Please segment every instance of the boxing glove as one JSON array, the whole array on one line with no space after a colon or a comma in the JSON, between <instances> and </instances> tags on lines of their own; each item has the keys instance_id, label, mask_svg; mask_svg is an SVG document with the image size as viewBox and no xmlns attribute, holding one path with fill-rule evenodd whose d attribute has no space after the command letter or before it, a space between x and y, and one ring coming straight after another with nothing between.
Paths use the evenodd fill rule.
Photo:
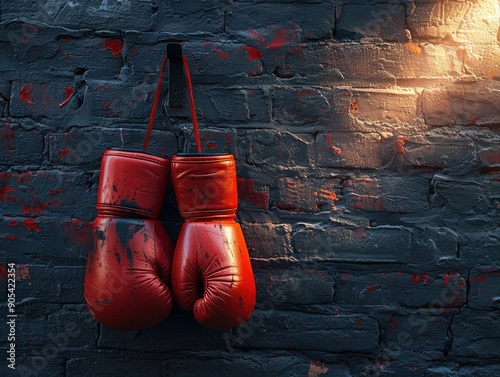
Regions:
<instances>
[{"instance_id":1,"label":"boxing glove","mask_svg":"<svg viewBox=\"0 0 500 377\"><path fill-rule=\"evenodd\" d=\"M170 313L173 301L169 286L174 245L158 218L165 194L170 171L170 160L141 151L121 150L106 150L102 156L97 203L97 216L92 224L95 237L94 247L88 255L84 287L84 295L88 308L96 320L105 326L117 330L139 330L155 325L163 320Z\"/></svg>"},{"instance_id":2,"label":"boxing glove","mask_svg":"<svg viewBox=\"0 0 500 377\"><path fill-rule=\"evenodd\" d=\"M176 246L172 267L172 290L175 298L180 307L186 310L193 310L194 317L203 326L214 329L226 329L238 326L249 318L254 308L256 296L255 282L246 243L240 226L235 220L238 199L236 181L236 168L234 158L231 154L220 155L198 154L177 154L172 157L172 175L175 193L180 213L185 220L182 226Z\"/></svg>"}]
</instances>

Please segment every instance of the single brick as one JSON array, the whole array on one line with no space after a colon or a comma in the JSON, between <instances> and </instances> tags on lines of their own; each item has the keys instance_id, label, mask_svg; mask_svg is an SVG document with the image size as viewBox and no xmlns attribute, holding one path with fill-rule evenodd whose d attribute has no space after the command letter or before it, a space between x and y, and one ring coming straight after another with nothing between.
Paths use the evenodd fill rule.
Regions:
<instances>
[{"instance_id":1,"label":"single brick","mask_svg":"<svg viewBox=\"0 0 500 377\"><path fill-rule=\"evenodd\" d=\"M431 204L435 206L442 206L443 204L447 207L452 209L458 213L470 215L475 214L483 214L492 208L490 189L486 183L452 180L442 176L435 176L432 182L435 193L431 200Z\"/></svg>"},{"instance_id":2,"label":"single brick","mask_svg":"<svg viewBox=\"0 0 500 377\"><path fill-rule=\"evenodd\" d=\"M429 179L419 177L383 177L377 178L363 177L346 180L344 191L347 196L346 207L353 209L357 209L369 212L410 213L415 213L428 210Z\"/></svg>"},{"instance_id":3,"label":"single brick","mask_svg":"<svg viewBox=\"0 0 500 377\"><path fill-rule=\"evenodd\" d=\"M295 355L284 356L267 353L266 356L256 355L246 355L242 357L233 354L230 358L217 358L209 360L203 360L171 359L164 362L164 366L165 376L176 375L195 376L201 373L207 377L216 377L236 374L242 377L247 377L260 376L264 377L281 376L288 376L293 377L306 376L310 370L311 361L307 358ZM328 367L338 367L338 372L344 371L344 374L338 374L339 377L347 377L346 371L346 367L341 365L325 365L322 370L328 370ZM230 350L234 349L230 346Z\"/></svg>"},{"instance_id":4,"label":"single brick","mask_svg":"<svg viewBox=\"0 0 500 377\"><path fill-rule=\"evenodd\" d=\"M294 250L293 256L302 261L324 261L360 263L409 263L413 250L413 241L411 231L402 227L379 228L373 229L360 228L354 229L346 227L333 227L324 229L312 227L297 231L293 234Z\"/></svg>"},{"instance_id":5,"label":"single brick","mask_svg":"<svg viewBox=\"0 0 500 377\"><path fill-rule=\"evenodd\" d=\"M471 272L469 281L470 285L470 294L468 304L468 308L475 310L497 310L500 306L500 292L498 288L500 283L500 271L495 268L474 268Z\"/></svg>"},{"instance_id":6,"label":"single brick","mask_svg":"<svg viewBox=\"0 0 500 377\"><path fill-rule=\"evenodd\" d=\"M199 118L203 121L216 122L246 123L251 122L269 122L271 115L271 101L268 94L263 89L229 89L215 88L207 89L201 88L195 91L195 99L196 107L200 114ZM183 111L187 112L187 105Z\"/></svg>"},{"instance_id":7,"label":"single brick","mask_svg":"<svg viewBox=\"0 0 500 377\"><path fill-rule=\"evenodd\" d=\"M340 352L371 352L377 347L379 335L377 321L365 315L351 315L333 314L329 315L311 314L300 312L294 312L263 310L255 310L249 321L239 327L235 335L235 346L270 349L289 349L313 351ZM333 343L331 339L337 339ZM267 334L262 337L262 333Z\"/></svg>"},{"instance_id":8,"label":"single brick","mask_svg":"<svg viewBox=\"0 0 500 377\"><path fill-rule=\"evenodd\" d=\"M90 356L83 358L73 358L67 361L66 366L66 375L69 377L75 377L83 375L97 375L108 372L110 373L124 375L138 375L145 374L151 376L162 376L162 364L161 360L155 360L142 357L138 358L126 358L108 357L105 359L95 356Z\"/></svg>"},{"instance_id":9,"label":"single brick","mask_svg":"<svg viewBox=\"0 0 500 377\"><path fill-rule=\"evenodd\" d=\"M422 111L426 124L433 126L456 126L497 124L500 120L499 119L500 108L499 101L500 94L497 83L492 83L452 84L445 88L441 89L430 89L424 90L421 97Z\"/></svg>"},{"instance_id":10,"label":"single brick","mask_svg":"<svg viewBox=\"0 0 500 377\"><path fill-rule=\"evenodd\" d=\"M285 25L292 20L298 32L300 31L302 35L305 39L326 39L331 38L331 32L334 28L335 12L335 4L331 1L324 1L320 2L295 2L291 3L263 2L256 6L252 3L244 2L234 2L226 20L226 31L233 33L246 32L251 36L258 28L262 33L262 28L271 27L278 27L278 25ZM287 33L278 29L275 35L263 35L262 42L269 48L277 48Z\"/></svg>"},{"instance_id":11,"label":"single brick","mask_svg":"<svg viewBox=\"0 0 500 377\"><path fill-rule=\"evenodd\" d=\"M335 38L340 39L356 40L364 38L375 38L390 41L407 41L409 36L405 29L405 18L406 20L405 7L403 4L369 4L342 4L341 10L335 31Z\"/></svg>"},{"instance_id":12,"label":"single brick","mask_svg":"<svg viewBox=\"0 0 500 377\"><path fill-rule=\"evenodd\" d=\"M13 83L10 101L10 114L15 117L29 117L33 118L46 117L53 118L70 115L77 111L79 105L73 96L75 89L73 80L56 80L48 82L30 81L18 80Z\"/></svg>"},{"instance_id":13,"label":"single brick","mask_svg":"<svg viewBox=\"0 0 500 377\"><path fill-rule=\"evenodd\" d=\"M174 0L166 3L158 3L156 13L155 11L153 29L154 31L174 33L219 33L223 31L224 23L224 12L219 6L220 1L214 0L205 1L201 3L195 2L186 3L181 0Z\"/></svg>"},{"instance_id":14,"label":"single brick","mask_svg":"<svg viewBox=\"0 0 500 377\"><path fill-rule=\"evenodd\" d=\"M367 122L399 124L409 122L417 117L417 93L412 90L376 89L357 89L352 91L351 111L359 120Z\"/></svg>"},{"instance_id":15,"label":"single brick","mask_svg":"<svg viewBox=\"0 0 500 377\"><path fill-rule=\"evenodd\" d=\"M2 195L0 202L4 215L16 217L36 218L48 214L64 215L88 220L94 213L94 206L96 198L96 193L90 190L89 173L81 172L64 172L53 170L46 171L27 171L23 173L0 173L0 191Z\"/></svg>"},{"instance_id":16,"label":"single brick","mask_svg":"<svg viewBox=\"0 0 500 377\"><path fill-rule=\"evenodd\" d=\"M497 357L498 353L497 347L492 347L492 339L498 339L500 336L500 330L498 326L499 316L498 311L491 311L487 312L474 310L462 309L462 311L455 316L451 326L451 330L453 334L453 342L452 355L456 357L479 357L484 359Z\"/></svg>"},{"instance_id":17,"label":"single brick","mask_svg":"<svg viewBox=\"0 0 500 377\"><path fill-rule=\"evenodd\" d=\"M255 271L255 278L257 285L257 296L258 306L268 306L277 308L289 305L306 305L331 303L333 300L335 281L332 275L325 271L309 269L299 270L274 270L272 271L260 270Z\"/></svg>"},{"instance_id":18,"label":"single brick","mask_svg":"<svg viewBox=\"0 0 500 377\"><path fill-rule=\"evenodd\" d=\"M259 224L241 223L242 228L251 258L263 259L284 258L284 259L288 258L292 251L291 240L291 227L286 224L281 224L277 225L266 223Z\"/></svg>"},{"instance_id":19,"label":"single brick","mask_svg":"<svg viewBox=\"0 0 500 377\"><path fill-rule=\"evenodd\" d=\"M406 135L401 155L403 156L405 161L415 167L446 168L450 171L458 171L475 167L476 163L476 157L475 147L472 140L464 135L460 135L455 132L445 133L427 132L409 135Z\"/></svg>"},{"instance_id":20,"label":"single brick","mask_svg":"<svg viewBox=\"0 0 500 377\"><path fill-rule=\"evenodd\" d=\"M328 211L335 207L337 202L340 200L338 196L341 190L340 183L340 179L300 179L283 177L278 179L278 184L279 198L277 204L278 208L294 212L313 212Z\"/></svg>"},{"instance_id":21,"label":"single brick","mask_svg":"<svg viewBox=\"0 0 500 377\"><path fill-rule=\"evenodd\" d=\"M253 130L247 132L248 143L247 160L250 164L261 165L267 165L273 167L280 166L287 167L310 166L313 158L314 149L313 136L306 134L300 134L270 130Z\"/></svg>"},{"instance_id":22,"label":"single brick","mask_svg":"<svg viewBox=\"0 0 500 377\"><path fill-rule=\"evenodd\" d=\"M495 15L497 11L495 3L491 1L486 1L471 7L467 1L456 1L450 2L444 1L440 1L435 3L419 3L408 17L407 21L408 27L414 37L425 39L440 40L447 37L456 42L481 43L496 43L496 36L499 24L498 19ZM471 22L473 22L474 27L471 27ZM464 20L469 20L469 22L464 22Z\"/></svg>"},{"instance_id":23,"label":"single brick","mask_svg":"<svg viewBox=\"0 0 500 377\"><path fill-rule=\"evenodd\" d=\"M222 349L227 344L221 331L211 330L199 325L195 320L192 314L174 306L173 310L163 322L154 327L137 332L118 332L102 326L99 337L97 341L97 347L105 348L115 350L126 350L135 351L154 350L157 352L166 352L170 351L179 352L188 349L193 352L206 350Z\"/></svg>"},{"instance_id":24,"label":"single brick","mask_svg":"<svg viewBox=\"0 0 500 377\"><path fill-rule=\"evenodd\" d=\"M344 273L338 281L336 288L335 302L340 304L357 305L388 305L418 308L434 308L439 311L445 308L458 308L466 302L466 281L460 274L454 273L437 276L431 276L425 273L389 272L391 273L375 273L364 275L359 275Z\"/></svg>"},{"instance_id":25,"label":"single brick","mask_svg":"<svg viewBox=\"0 0 500 377\"><path fill-rule=\"evenodd\" d=\"M383 348L383 353L387 356L397 352L413 354L418 353L425 353L428 359L442 354L449 344L450 340L448 331L453 316L458 310L453 310L440 311L424 309L418 311L406 313L401 313L381 310L373 315L378 321L380 325L382 334L380 343ZM405 356L401 355L402 362L408 362Z\"/></svg>"},{"instance_id":26,"label":"single brick","mask_svg":"<svg viewBox=\"0 0 500 377\"><path fill-rule=\"evenodd\" d=\"M5 118L0 121L0 157L4 164L12 165L31 164L41 164L43 159L44 143L42 134L37 129L26 129L20 124L9 119Z\"/></svg>"},{"instance_id":27,"label":"single brick","mask_svg":"<svg viewBox=\"0 0 500 377\"><path fill-rule=\"evenodd\" d=\"M153 9L151 2L146 0L130 1L102 1L98 2L91 0L82 0L78 2L60 2L62 1L42 2L22 0L18 2L6 2L2 7L2 20L24 18L52 25L58 25L70 28L77 29L89 28L94 29L116 30L131 29L145 31L151 28Z\"/></svg>"},{"instance_id":28,"label":"single brick","mask_svg":"<svg viewBox=\"0 0 500 377\"><path fill-rule=\"evenodd\" d=\"M366 134L355 132L350 133L342 132L322 132L316 136L316 142L317 164L323 167L346 168L363 168L368 169L381 168L391 160L395 153L393 143L386 139L383 139L379 134L371 133Z\"/></svg>"},{"instance_id":29,"label":"single brick","mask_svg":"<svg viewBox=\"0 0 500 377\"><path fill-rule=\"evenodd\" d=\"M147 124L141 124L134 127L137 129L125 128L104 129L100 128L79 128L66 133L52 133L47 136L47 141L50 160L52 164L59 165L86 165L90 164L92 167L99 168L102 155L105 150L112 148L120 148L141 150L146 132ZM176 135L168 131L160 131L154 130L151 135L147 151L164 156L170 156L178 151Z\"/></svg>"}]
</instances>

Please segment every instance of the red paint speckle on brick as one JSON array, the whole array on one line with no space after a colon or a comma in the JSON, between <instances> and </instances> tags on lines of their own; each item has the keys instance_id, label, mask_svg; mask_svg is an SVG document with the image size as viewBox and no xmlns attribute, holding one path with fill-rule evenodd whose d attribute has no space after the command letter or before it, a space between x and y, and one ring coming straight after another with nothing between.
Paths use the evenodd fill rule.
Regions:
<instances>
[{"instance_id":1,"label":"red paint speckle on brick","mask_svg":"<svg viewBox=\"0 0 500 377\"><path fill-rule=\"evenodd\" d=\"M66 148L65 148L60 151L58 153L59 156L62 157L71 153L71 151Z\"/></svg>"},{"instance_id":2,"label":"red paint speckle on brick","mask_svg":"<svg viewBox=\"0 0 500 377\"><path fill-rule=\"evenodd\" d=\"M425 273L421 275L420 276L416 274L412 274L412 283L415 284L421 281L425 284L428 284L429 282L429 276Z\"/></svg>"},{"instance_id":3,"label":"red paint speckle on brick","mask_svg":"<svg viewBox=\"0 0 500 377\"><path fill-rule=\"evenodd\" d=\"M25 205L21 210L21 214L24 215L40 216L42 215L44 210L48 208L48 204L39 202L36 204Z\"/></svg>"},{"instance_id":4,"label":"red paint speckle on brick","mask_svg":"<svg viewBox=\"0 0 500 377\"><path fill-rule=\"evenodd\" d=\"M31 86L28 84L24 86L24 88L20 91L19 96L20 98L30 104L33 104L33 99L32 97L33 95Z\"/></svg>"},{"instance_id":5,"label":"red paint speckle on brick","mask_svg":"<svg viewBox=\"0 0 500 377\"><path fill-rule=\"evenodd\" d=\"M446 287L448 285L450 276L448 275L450 274L446 274L443 278L443 286Z\"/></svg>"},{"instance_id":6,"label":"red paint speckle on brick","mask_svg":"<svg viewBox=\"0 0 500 377\"><path fill-rule=\"evenodd\" d=\"M250 203L254 205L255 207L263 209L269 209L269 192L260 192L256 191L255 187L255 183L254 179L237 178L239 198L242 200Z\"/></svg>"},{"instance_id":7,"label":"red paint speckle on brick","mask_svg":"<svg viewBox=\"0 0 500 377\"><path fill-rule=\"evenodd\" d=\"M10 201L15 202L16 200L16 198L10 196L10 194L15 192L18 190L14 187L9 186L11 185L5 185L0 187L0 201L7 202L5 201Z\"/></svg>"},{"instance_id":8,"label":"red paint speckle on brick","mask_svg":"<svg viewBox=\"0 0 500 377\"><path fill-rule=\"evenodd\" d=\"M366 288L367 291L373 291L379 288L378 287L377 285L373 285L371 286Z\"/></svg>"},{"instance_id":9,"label":"red paint speckle on brick","mask_svg":"<svg viewBox=\"0 0 500 377\"><path fill-rule=\"evenodd\" d=\"M206 147L210 149L214 149L216 148L216 144L214 142L210 142L206 144Z\"/></svg>"},{"instance_id":10,"label":"red paint speckle on brick","mask_svg":"<svg viewBox=\"0 0 500 377\"><path fill-rule=\"evenodd\" d=\"M67 87L65 88L64 89L65 93L65 97L63 101L59 104L59 107L61 107L65 105L71 98L73 95L73 88L71 87Z\"/></svg>"},{"instance_id":11,"label":"red paint speckle on brick","mask_svg":"<svg viewBox=\"0 0 500 377\"><path fill-rule=\"evenodd\" d=\"M62 231L65 237L76 243L84 248L90 249L92 247L93 241L92 222L74 218L68 222L64 222L61 226Z\"/></svg>"},{"instance_id":12,"label":"red paint speckle on brick","mask_svg":"<svg viewBox=\"0 0 500 377\"><path fill-rule=\"evenodd\" d=\"M50 190L49 195L53 195L63 193L63 189L59 189L61 188L57 189L54 189Z\"/></svg>"},{"instance_id":13,"label":"red paint speckle on brick","mask_svg":"<svg viewBox=\"0 0 500 377\"><path fill-rule=\"evenodd\" d=\"M19 183L25 183L32 179L33 174L32 173L31 171L27 171L20 174L16 177Z\"/></svg>"},{"instance_id":14,"label":"red paint speckle on brick","mask_svg":"<svg viewBox=\"0 0 500 377\"><path fill-rule=\"evenodd\" d=\"M258 60L264 56L264 53L260 51L256 48L251 46L245 46L244 48L248 55L248 58L253 61L254 61Z\"/></svg>"},{"instance_id":15,"label":"red paint speckle on brick","mask_svg":"<svg viewBox=\"0 0 500 377\"><path fill-rule=\"evenodd\" d=\"M18 226L18 222L14 219L13 219L9 222L9 226L12 227L16 227Z\"/></svg>"},{"instance_id":16,"label":"red paint speckle on brick","mask_svg":"<svg viewBox=\"0 0 500 377\"><path fill-rule=\"evenodd\" d=\"M1 263L0 265L0 276L7 276L7 274L8 274L6 269L5 268Z\"/></svg>"},{"instance_id":17,"label":"red paint speckle on brick","mask_svg":"<svg viewBox=\"0 0 500 377\"><path fill-rule=\"evenodd\" d=\"M29 265L27 264L23 264L19 265L16 265L16 280L19 281L26 280L30 279Z\"/></svg>"},{"instance_id":18,"label":"red paint speckle on brick","mask_svg":"<svg viewBox=\"0 0 500 377\"><path fill-rule=\"evenodd\" d=\"M224 60L229 60L229 58L230 58L228 53L219 49L215 48L214 49L214 54L218 57Z\"/></svg>"},{"instance_id":19,"label":"red paint speckle on brick","mask_svg":"<svg viewBox=\"0 0 500 377\"><path fill-rule=\"evenodd\" d=\"M104 39L103 44L105 51L111 51L112 56L113 55L118 55L122 52L123 46L124 44L122 40L114 38L110 38L110 39L105 40Z\"/></svg>"},{"instance_id":20,"label":"red paint speckle on brick","mask_svg":"<svg viewBox=\"0 0 500 377\"><path fill-rule=\"evenodd\" d=\"M316 91L312 89L303 89L298 92L298 94L301 96L305 96L312 95L316 94Z\"/></svg>"},{"instance_id":21,"label":"red paint speckle on brick","mask_svg":"<svg viewBox=\"0 0 500 377\"><path fill-rule=\"evenodd\" d=\"M405 153L405 148L404 150L405 143L407 140L408 139L404 136L398 136L396 143L397 154L402 155L406 154Z\"/></svg>"},{"instance_id":22,"label":"red paint speckle on brick","mask_svg":"<svg viewBox=\"0 0 500 377\"><path fill-rule=\"evenodd\" d=\"M360 320L359 318L357 322L358 326L358 327L362 327L363 323L363 319L361 317Z\"/></svg>"},{"instance_id":23,"label":"red paint speckle on brick","mask_svg":"<svg viewBox=\"0 0 500 377\"><path fill-rule=\"evenodd\" d=\"M22 221L21 220L21 224L26 227L26 229L33 231L40 232L39 223L34 221L34 219L32 218L28 218Z\"/></svg>"},{"instance_id":24,"label":"red paint speckle on brick","mask_svg":"<svg viewBox=\"0 0 500 377\"><path fill-rule=\"evenodd\" d=\"M8 234L7 233L6 238L7 238L11 240L14 240L19 239L16 235Z\"/></svg>"}]
</instances>

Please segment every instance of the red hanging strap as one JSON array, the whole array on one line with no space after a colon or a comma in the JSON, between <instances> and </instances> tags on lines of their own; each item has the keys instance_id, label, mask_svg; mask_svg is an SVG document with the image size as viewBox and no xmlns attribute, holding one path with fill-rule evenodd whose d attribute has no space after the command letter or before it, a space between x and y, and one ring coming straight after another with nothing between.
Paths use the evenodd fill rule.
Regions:
<instances>
[{"instance_id":1,"label":"red hanging strap","mask_svg":"<svg viewBox=\"0 0 500 377\"><path fill-rule=\"evenodd\" d=\"M201 144L198 125L195 105L191 79L188 63L184 55L182 55L183 64L189 96L190 104L190 113L193 126L193 130L195 137L197 152L201 154ZM156 115L157 108L160 100L163 80L166 63L168 59L167 55L165 55L161 66L156 90L148 124L148 128L145 137L142 149L145 151L148 146Z\"/></svg>"}]
</instances>

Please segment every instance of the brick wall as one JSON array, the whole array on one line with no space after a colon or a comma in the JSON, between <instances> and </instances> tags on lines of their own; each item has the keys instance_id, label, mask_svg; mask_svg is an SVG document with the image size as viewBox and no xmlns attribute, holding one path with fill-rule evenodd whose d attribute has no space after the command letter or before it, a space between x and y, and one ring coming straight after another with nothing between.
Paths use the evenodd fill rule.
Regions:
<instances>
[{"instance_id":1,"label":"brick wall","mask_svg":"<svg viewBox=\"0 0 500 377\"><path fill-rule=\"evenodd\" d=\"M16 376L225 376L427 376L499 376L500 196L500 47L498 41L500 6L496 0L456 1L275 0L135 1L2 0L0 4L0 231L2 302L2 323L6 322L6 278L9 261L17 266ZM251 254L259 297L253 317L239 328L224 332L207 330L178 308L160 326L139 332L117 332L99 326L88 313L83 298L83 279L87 252L91 245L100 157L107 147L140 147L152 102L156 77L167 42L182 42L191 67L203 144L206 151L228 151L238 158L239 216ZM188 108L168 108L165 95L149 150L169 155L193 146ZM170 190L161 217L174 240L181 222ZM1 325L2 376L8 347L6 325Z\"/></svg>"}]
</instances>

